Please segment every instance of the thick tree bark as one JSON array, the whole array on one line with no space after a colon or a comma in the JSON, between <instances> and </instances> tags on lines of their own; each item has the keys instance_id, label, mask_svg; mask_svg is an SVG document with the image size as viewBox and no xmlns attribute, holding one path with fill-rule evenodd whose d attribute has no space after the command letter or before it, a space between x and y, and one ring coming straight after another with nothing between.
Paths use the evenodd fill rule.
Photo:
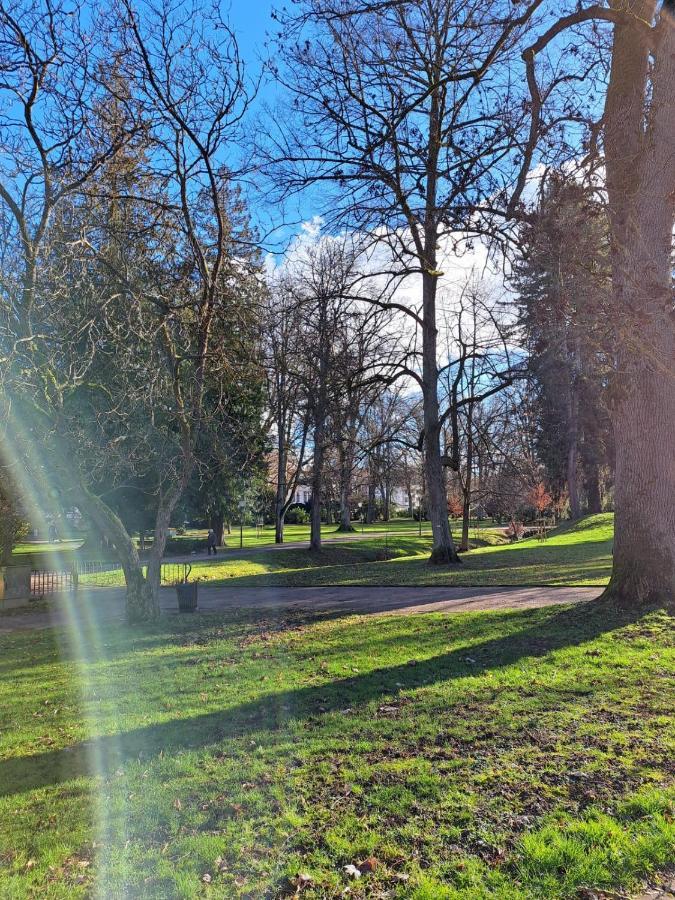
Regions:
<instances>
[{"instance_id":1,"label":"thick tree bark","mask_svg":"<svg viewBox=\"0 0 675 900\"><path fill-rule=\"evenodd\" d=\"M446 492L440 445L441 429L439 418L436 309L436 296L437 276L425 272L423 276L423 378L424 468L428 514L432 526L433 544L430 562L434 564L460 563L451 534L448 517Z\"/></svg>"},{"instance_id":2,"label":"thick tree bark","mask_svg":"<svg viewBox=\"0 0 675 900\"><path fill-rule=\"evenodd\" d=\"M340 518L338 531L343 532L352 532L356 530L351 523L352 476L353 468L353 455L348 448L341 446L339 450L340 480Z\"/></svg>"},{"instance_id":3,"label":"thick tree bark","mask_svg":"<svg viewBox=\"0 0 675 900\"><path fill-rule=\"evenodd\" d=\"M314 431L314 451L311 484L312 492L310 511L310 551L317 552L321 551L321 508L323 485L325 413L325 401L322 394L318 407Z\"/></svg>"},{"instance_id":4,"label":"thick tree bark","mask_svg":"<svg viewBox=\"0 0 675 900\"><path fill-rule=\"evenodd\" d=\"M107 505L83 486L79 486L77 490L78 502L94 522L97 529L113 543L124 573L126 588L126 619L131 623L156 620L160 614L158 584L155 590L153 584L143 573L143 566L134 542L127 532L121 520ZM157 553L154 545L150 555ZM166 537L162 546L163 553Z\"/></svg>"},{"instance_id":5,"label":"thick tree bark","mask_svg":"<svg viewBox=\"0 0 675 900\"><path fill-rule=\"evenodd\" d=\"M581 517L581 505L579 497L578 474L578 448L576 438L570 435L566 460L566 477L568 489L570 512L571 519L576 520Z\"/></svg>"},{"instance_id":6,"label":"thick tree bark","mask_svg":"<svg viewBox=\"0 0 675 900\"><path fill-rule=\"evenodd\" d=\"M650 75L650 51L633 22L615 25L612 65L605 109L605 148L610 219L612 232L613 318L617 331L618 371L613 419L616 456L614 563L607 598L624 605L675 602L675 455L672 450L675 431L675 324L673 317L672 241L675 218L675 142L672 135L675 118L675 22L673 11L664 7L654 52L654 64ZM636 4L636 12L649 22L654 3ZM648 78L652 86L649 116L645 132L645 110Z\"/></svg>"},{"instance_id":7,"label":"thick tree bark","mask_svg":"<svg viewBox=\"0 0 675 900\"><path fill-rule=\"evenodd\" d=\"M160 612L159 597L161 582L161 566L167 540L171 516L181 494L174 491L171 496L161 500L156 516L153 540L148 559L146 576L146 580L150 587L153 601L153 611L152 618L157 618Z\"/></svg>"},{"instance_id":8,"label":"thick tree bark","mask_svg":"<svg viewBox=\"0 0 675 900\"><path fill-rule=\"evenodd\" d=\"M366 524L373 524L375 521L375 497L376 489L373 481L369 479L368 488L368 496L366 520Z\"/></svg>"},{"instance_id":9,"label":"thick tree bark","mask_svg":"<svg viewBox=\"0 0 675 900\"><path fill-rule=\"evenodd\" d=\"M310 550L316 552L321 551L321 508L322 488L323 450L315 446L314 458L311 483L312 491L310 510Z\"/></svg>"},{"instance_id":10,"label":"thick tree bark","mask_svg":"<svg viewBox=\"0 0 675 900\"><path fill-rule=\"evenodd\" d=\"M216 537L216 546L223 546L224 540L224 530L225 526L224 515L222 511L213 515L211 519L211 525Z\"/></svg>"},{"instance_id":11,"label":"thick tree bark","mask_svg":"<svg viewBox=\"0 0 675 900\"><path fill-rule=\"evenodd\" d=\"M285 516L282 512L281 515L278 508L275 504L275 544L284 544L284 536Z\"/></svg>"},{"instance_id":12,"label":"thick tree bark","mask_svg":"<svg viewBox=\"0 0 675 900\"><path fill-rule=\"evenodd\" d=\"M0 565L7 566L12 564L13 541L11 535L5 534L0 548Z\"/></svg>"}]
</instances>

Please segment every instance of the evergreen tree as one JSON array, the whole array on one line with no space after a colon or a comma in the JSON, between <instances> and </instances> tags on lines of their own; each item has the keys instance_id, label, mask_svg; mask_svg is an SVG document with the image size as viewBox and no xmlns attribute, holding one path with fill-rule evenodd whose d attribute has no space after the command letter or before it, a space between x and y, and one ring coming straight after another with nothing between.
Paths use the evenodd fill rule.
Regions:
<instances>
[{"instance_id":1,"label":"evergreen tree","mask_svg":"<svg viewBox=\"0 0 675 900\"><path fill-rule=\"evenodd\" d=\"M555 174L546 181L535 217L521 230L522 256L516 271L515 283L519 293L520 314L536 395L537 451L557 498L568 491L571 518L578 518L584 510L597 513L602 507L602 489L608 487L612 450L608 405L612 357L607 325L608 275L608 228L603 206L582 186Z\"/></svg>"}]
</instances>

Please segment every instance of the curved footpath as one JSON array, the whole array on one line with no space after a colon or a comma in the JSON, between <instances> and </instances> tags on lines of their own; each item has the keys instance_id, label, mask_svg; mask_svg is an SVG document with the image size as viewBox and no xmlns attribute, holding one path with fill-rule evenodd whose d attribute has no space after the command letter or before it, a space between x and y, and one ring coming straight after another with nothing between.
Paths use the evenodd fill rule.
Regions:
<instances>
[{"instance_id":1,"label":"curved footpath","mask_svg":"<svg viewBox=\"0 0 675 900\"><path fill-rule=\"evenodd\" d=\"M276 610L315 612L322 615L333 613L344 615L415 614L430 612L452 613L485 610L520 609L590 601L599 595L601 589L585 587L517 587L513 588L349 586L321 587L250 587L224 586L204 587L199 588L199 614L245 608L259 609L271 612ZM124 613L124 591L120 588L92 588L79 592L75 598L68 594L57 595L47 609L25 610L0 614L0 634L37 628L85 626L106 621L122 620ZM161 606L169 614L177 614L176 589L167 587L161 589Z\"/></svg>"}]
</instances>

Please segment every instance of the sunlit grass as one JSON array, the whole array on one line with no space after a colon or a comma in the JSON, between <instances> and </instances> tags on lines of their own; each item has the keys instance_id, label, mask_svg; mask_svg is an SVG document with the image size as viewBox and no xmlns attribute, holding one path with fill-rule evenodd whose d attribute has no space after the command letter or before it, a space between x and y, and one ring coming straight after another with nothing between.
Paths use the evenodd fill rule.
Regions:
<instances>
[{"instance_id":1,"label":"sunlit grass","mask_svg":"<svg viewBox=\"0 0 675 900\"><path fill-rule=\"evenodd\" d=\"M539 585L604 586L611 575L613 526L613 514L601 514L562 527L551 533L546 541L532 539L506 544L502 535L491 529L472 530L473 549L462 556L462 563L459 567L430 566L427 561L431 546L431 535L420 536L404 527L389 534L372 533L350 542L326 541L320 554L314 554L303 548L266 549L238 554L236 550L210 558L200 555L188 557L191 567L190 577L212 585L269 586L361 585L498 586ZM122 571L112 564L110 570L80 577L81 585L123 586Z\"/></svg>"},{"instance_id":2,"label":"sunlit grass","mask_svg":"<svg viewBox=\"0 0 675 900\"><path fill-rule=\"evenodd\" d=\"M386 542L386 554L393 558L382 560L385 544L381 539L367 539L347 545L328 546L317 556L298 550L279 551L224 559L215 563L197 563L193 568L193 576L217 583L235 579L242 585L308 586L317 585L506 585L579 585L600 586L607 583L611 572L613 518L611 514L603 514L557 530L544 542L534 539L512 543L493 543L495 536L483 531L480 542L487 542L462 556L462 565L456 568L430 566L426 561L432 545L429 537L393 536Z\"/></svg>"},{"instance_id":3,"label":"sunlit grass","mask_svg":"<svg viewBox=\"0 0 675 900\"><path fill-rule=\"evenodd\" d=\"M673 620L661 612L636 618L590 607L456 615L319 618L298 614L229 613L220 617L170 618L153 627L106 626L105 633L79 635L78 650L50 631L0 637L0 898L91 896L97 876L102 897L243 897L290 896L300 872L310 877L302 896L338 898L349 885L352 897L509 898L573 897L581 887L627 890L674 859L675 847L672 714ZM375 857L375 870L350 883L343 867ZM95 811L104 812L106 833L95 831Z\"/></svg>"}]
</instances>

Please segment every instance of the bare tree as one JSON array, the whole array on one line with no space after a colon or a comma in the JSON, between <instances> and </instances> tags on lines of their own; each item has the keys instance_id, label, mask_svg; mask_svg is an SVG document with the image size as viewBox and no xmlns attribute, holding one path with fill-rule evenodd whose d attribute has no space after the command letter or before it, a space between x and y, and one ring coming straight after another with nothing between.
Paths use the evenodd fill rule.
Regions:
<instances>
[{"instance_id":1,"label":"bare tree","mask_svg":"<svg viewBox=\"0 0 675 900\"><path fill-rule=\"evenodd\" d=\"M273 427L276 446L275 461L275 543L283 543L285 517L305 470L310 425L309 408L303 371L305 364L304 355L308 349L303 339L303 319L301 305L293 288L292 277L288 273L274 279L270 287L270 304L268 308L265 328L267 357L268 397L270 408L270 423Z\"/></svg>"},{"instance_id":2,"label":"bare tree","mask_svg":"<svg viewBox=\"0 0 675 900\"><path fill-rule=\"evenodd\" d=\"M517 84L508 73L523 32L541 2L530 3L520 15L514 15L512 4L498 0L492 2L433 0L389 3L334 0L306 0L298 16L283 20L285 39L284 67L279 74L301 112L290 127L281 127L272 152L278 162L277 171L289 194L311 183L334 184L339 190L329 198L330 222L368 234L380 248L381 268L395 278L416 276L421 284L419 302L392 301L388 306L407 318L422 335L418 369L404 374L417 380L424 399L423 440L428 502L433 533L432 562L458 562L447 517L441 444L441 417L438 401L437 289L443 274L443 255L470 233L483 230L483 214L508 181L506 171L514 137L524 115Z\"/></svg>"},{"instance_id":3,"label":"bare tree","mask_svg":"<svg viewBox=\"0 0 675 900\"><path fill-rule=\"evenodd\" d=\"M347 238L322 238L306 247L302 258L298 259L293 271L293 287L302 318L306 402L311 426L311 470L310 549L318 552L321 548L321 515L325 458L332 439L331 416L336 407L336 397L341 388L338 375L343 371L340 365L340 337L343 333L360 277L358 254Z\"/></svg>"},{"instance_id":4,"label":"bare tree","mask_svg":"<svg viewBox=\"0 0 675 900\"><path fill-rule=\"evenodd\" d=\"M513 358L514 322L506 313L502 298L488 282L479 280L473 272L464 283L455 303L446 309L447 363L441 369L441 400L444 411L442 417L447 449L446 456L451 470L456 473L463 500L461 551L469 550L469 523L474 484L474 469L479 457L475 450L482 408L526 373L522 361Z\"/></svg>"},{"instance_id":5,"label":"bare tree","mask_svg":"<svg viewBox=\"0 0 675 900\"><path fill-rule=\"evenodd\" d=\"M352 302L339 337L338 367L338 380L341 388L337 394L333 420L338 468L340 515L339 531L354 531L351 523L352 499L352 482L356 468L363 460L363 431L370 412L377 403L395 374L402 346L392 330L392 317L390 312L383 310L365 300Z\"/></svg>"}]
</instances>

